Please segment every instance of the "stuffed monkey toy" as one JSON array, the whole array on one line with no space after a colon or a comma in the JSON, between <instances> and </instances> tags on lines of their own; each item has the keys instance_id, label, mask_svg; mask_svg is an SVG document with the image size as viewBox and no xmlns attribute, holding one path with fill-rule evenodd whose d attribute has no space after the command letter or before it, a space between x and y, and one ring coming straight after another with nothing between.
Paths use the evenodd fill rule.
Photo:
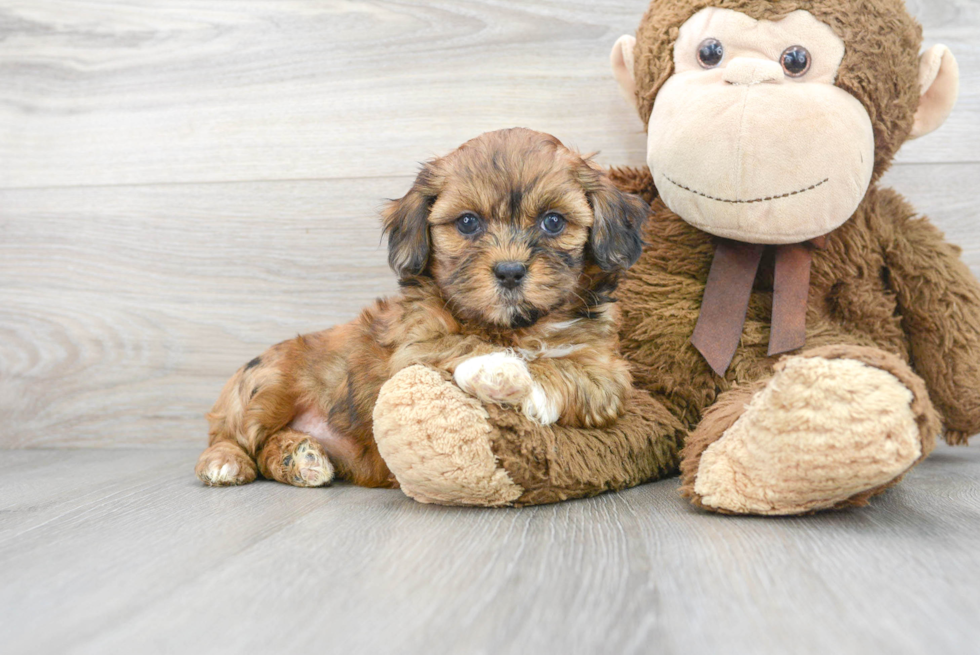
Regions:
<instances>
[{"instance_id":1,"label":"stuffed monkey toy","mask_svg":"<svg viewBox=\"0 0 980 655\"><path fill-rule=\"evenodd\" d=\"M722 513L784 515L857 505L894 484L931 451L938 435L957 445L980 430L980 287L953 247L896 192L876 186L902 144L937 129L950 113L958 91L958 68L950 50L938 45L920 55L921 29L900 0L653 0L635 37L621 37L611 52L614 76L648 128L648 169L612 169L621 189L642 195L651 205L644 253L616 292L623 316L620 339L637 385L627 413L611 430L580 430L536 425L512 409L480 404L432 369L410 366L385 384L375 409L375 435L381 454L407 494L424 502L490 505L533 504L591 495L681 472L683 494L697 506Z\"/></svg>"}]
</instances>

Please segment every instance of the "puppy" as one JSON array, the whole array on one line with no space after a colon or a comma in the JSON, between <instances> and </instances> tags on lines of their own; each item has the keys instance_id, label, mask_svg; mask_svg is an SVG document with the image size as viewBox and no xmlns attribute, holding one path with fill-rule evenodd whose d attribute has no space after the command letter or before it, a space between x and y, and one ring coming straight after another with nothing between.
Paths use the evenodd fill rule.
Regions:
<instances>
[{"instance_id":1,"label":"puppy","mask_svg":"<svg viewBox=\"0 0 980 655\"><path fill-rule=\"evenodd\" d=\"M607 426L621 415L631 381L627 363L618 355L617 312L610 296L621 274L641 255L641 228L649 209L640 198L619 192L597 166L563 146L555 137L523 129L511 129L483 134L447 156L425 164L410 191L383 211L383 227L388 239L390 265L399 276L402 294L377 301L350 323L280 343L242 367L226 385L210 414L210 445L200 457L195 473L208 486L250 483L259 471L266 477L297 486L320 486L339 476L368 487L398 486L379 454L372 433L372 411L381 386L396 372L415 363L447 370L460 388L485 402L513 405L537 423L592 427Z\"/></svg>"}]
</instances>

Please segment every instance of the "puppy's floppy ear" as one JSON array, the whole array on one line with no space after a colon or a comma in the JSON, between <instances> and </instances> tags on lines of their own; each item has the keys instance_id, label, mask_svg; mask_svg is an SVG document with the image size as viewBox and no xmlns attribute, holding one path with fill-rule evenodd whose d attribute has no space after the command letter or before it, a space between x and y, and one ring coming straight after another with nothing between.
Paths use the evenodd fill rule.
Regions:
<instances>
[{"instance_id":1,"label":"puppy's floppy ear","mask_svg":"<svg viewBox=\"0 0 980 655\"><path fill-rule=\"evenodd\" d=\"M439 193L436 161L424 164L412 187L406 195L399 199L390 201L382 212L383 230L388 239L389 264L401 281L421 274L426 268L430 248L428 224L427 219L432 205Z\"/></svg>"},{"instance_id":2,"label":"puppy's floppy ear","mask_svg":"<svg viewBox=\"0 0 980 655\"><path fill-rule=\"evenodd\" d=\"M648 215L649 207L645 201L636 195L625 193L616 188L607 175L590 162L583 162L578 176L595 216L590 237L590 248L596 264L604 271L624 271L634 264L641 255L643 246L642 229Z\"/></svg>"}]
</instances>

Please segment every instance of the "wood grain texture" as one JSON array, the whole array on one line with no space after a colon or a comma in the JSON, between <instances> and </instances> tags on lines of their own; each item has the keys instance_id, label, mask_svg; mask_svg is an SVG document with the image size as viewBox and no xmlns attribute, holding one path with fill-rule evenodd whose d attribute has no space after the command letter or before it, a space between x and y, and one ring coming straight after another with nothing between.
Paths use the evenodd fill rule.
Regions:
<instances>
[{"instance_id":1,"label":"wood grain texture","mask_svg":"<svg viewBox=\"0 0 980 655\"><path fill-rule=\"evenodd\" d=\"M608 71L607 51L619 34L634 31L646 0L395 2L232 0L220 3L180 0L140 3L130 0L0 1L0 447L189 446L203 442L204 416L230 372L274 342L350 319L374 297L396 290L381 244L376 213L384 199L405 193L421 160L448 150L483 130L520 124L550 131L585 150L601 149L600 162L642 165L645 140L639 123L619 97ZM980 53L974 36L980 26L979 4L965 0L909 2L925 26L926 41L949 43L960 60L964 87L960 105L942 130L908 146L886 179L964 247L964 259L980 275L980 214L973 192L980 172Z\"/></svg>"},{"instance_id":2,"label":"wood grain texture","mask_svg":"<svg viewBox=\"0 0 980 655\"><path fill-rule=\"evenodd\" d=\"M368 180L134 187L99 187L0 192L0 416L0 443L9 446L180 444L200 443L204 430L203 416L233 370L275 342L351 319L375 296L397 290L382 246L376 209L383 197L399 195L408 189L412 178Z\"/></svg>"},{"instance_id":3,"label":"wood grain texture","mask_svg":"<svg viewBox=\"0 0 980 655\"><path fill-rule=\"evenodd\" d=\"M283 652L368 653L708 653L973 654L980 639L980 558L975 557L980 531L980 451L942 447L899 486L863 509L795 519L743 519L698 513L678 497L676 479L587 500L518 510L466 509L419 505L397 491L354 488L299 489L269 482L228 489L203 488L191 475L196 450L0 451L0 630L4 653L238 653Z\"/></svg>"},{"instance_id":4,"label":"wood grain texture","mask_svg":"<svg viewBox=\"0 0 980 655\"><path fill-rule=\"evenodd\" d=\"M302 179L403 175L417 160L444 152L485 130L520 125L543 130L586 150L601 150L601 162L639 165L645 160L641 124L619 96L609 71L608 52L620 34L633 33L647 3L643 0L505 0L406 2L231 0L220 2L166 0L149 4L131 0L4 0L0 5L0 187ZM959 107L941 131L905 148L899 160L909 163L975 161L980 148L980 48L975 37L980 21L980 5L972 0L915 0L909 7L925 24L927 43L946 42L960 61L964 85Z\"/></svg>"}]
</instances>

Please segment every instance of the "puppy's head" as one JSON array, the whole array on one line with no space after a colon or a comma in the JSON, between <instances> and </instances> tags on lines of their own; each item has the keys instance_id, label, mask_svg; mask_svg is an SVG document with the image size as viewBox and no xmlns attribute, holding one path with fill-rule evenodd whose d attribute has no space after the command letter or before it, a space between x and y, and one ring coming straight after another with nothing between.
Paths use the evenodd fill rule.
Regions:
<instances>
[{"instance_id":1,"label":"puppy's head","mask_svg":"<svg viewBox=\"0 0 980 655\"><path fill-rule=\"evenodd\" d=\"M389 263L404 283L423 276L433 278L455 313L462 318L508 328L528 327L549 313L566 307L583 310L607 300L603 295L613 287L618 274L633 264L642 252L641 229L649 208L640 198L618 191L596 165L568 149L552 136L520 128L487 133L468 142L448 156L426 163L411 190L403 198L391 202L384 212L384 228L389 240Z\"/></svg>"}]
</instances>

